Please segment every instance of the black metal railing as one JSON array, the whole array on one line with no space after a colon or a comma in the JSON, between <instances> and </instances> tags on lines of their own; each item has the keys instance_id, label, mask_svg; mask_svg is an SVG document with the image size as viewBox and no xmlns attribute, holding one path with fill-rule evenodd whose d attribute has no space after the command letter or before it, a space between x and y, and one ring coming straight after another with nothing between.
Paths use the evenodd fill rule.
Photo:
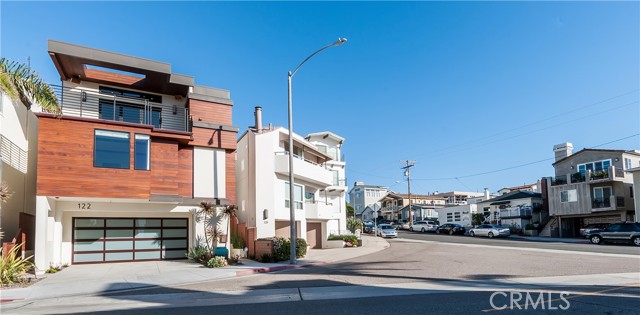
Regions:
<instances>
[{"instance_id":1,"label":"black metal railing","mask_svg":"<svg viewBox=\"0 0 640 315\"><path fill-rule=\"evenodd\" d=\"M556 177L552 178L551 183L552 186L564 185L567 184L567 177L565 176L558 176L560 177Z\"/></svg>"},{"instance_id":2,"label":"black metal railing","mask_svg":"<svg viewBox=\"0 0 640 315\"><path fill-rule=\"evenodd\" d=\"M592 208L596 209L601 208L607 208L611 207L611 203L610 198L606 198L602 199L593 199L592 202Z\"/></svg>"}]
</instances>

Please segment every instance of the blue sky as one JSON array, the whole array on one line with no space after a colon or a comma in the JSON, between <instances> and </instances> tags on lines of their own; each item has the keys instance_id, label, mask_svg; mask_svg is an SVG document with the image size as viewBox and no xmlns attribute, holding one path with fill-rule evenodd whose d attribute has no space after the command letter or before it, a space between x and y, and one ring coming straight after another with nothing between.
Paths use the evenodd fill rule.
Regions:
<instances>
[{"instance_id":1,"label":"blue sky","mask_svg":"<svg viewBox=\"0 0 640 315\"><path fill-rule=\"evenodd\" d=\"M492 190L534 182L540 177L553 175L553 144L572 142L576 151L586 147L640 150L640 2L329 2L325 3L305 2L21 2L1 1L1 56L26 63L30 56L31 67L50 83L60 82L47 51L48 38L170 63L173 72L194 76L197 84L229 89L235 103L233 123L243 131L253 123L253 107L263 106L263 122L287 126L287 72L317 49L342 37L348 37L348 43L320 53L302 67L293 80L294 131L300 134L329 130L346 138L343 150L347 163L347 181L388 186L397 192L407 192L400 160L417 160L412 171L412 192L422 194L437 191L481 191L486 187Z\"/></svg>"}]
</instances>

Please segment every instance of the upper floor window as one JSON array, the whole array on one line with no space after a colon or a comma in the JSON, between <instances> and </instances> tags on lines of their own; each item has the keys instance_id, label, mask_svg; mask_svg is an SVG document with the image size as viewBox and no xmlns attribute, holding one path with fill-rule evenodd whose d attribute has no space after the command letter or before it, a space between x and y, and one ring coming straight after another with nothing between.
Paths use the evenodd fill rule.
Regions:
<instances>
[{"instance_id":1,"label":"upper floor window","mask_svg":"<svg viewBox=\"0 0 640 315\"><path fill-rule=\"evenodd\" d=\"M564 203L567 202L577 202L577 191L575 190L567 190L565 191L561 191L560 194L560 201Z\"/></svg>"},{"instance_id":2,"label":"upper floor window","mask_svg":"<svg viewBox=\"0 0 640 315\"><path fill-rule=\"evenodd\" d=\"M152 125L157 128L160 128L162 123L161 112L161 108L159 107L146 106L141 104L126 103L121 101L116 101L104 99L99 99L99 118L101 119L119 121L140 124L145 124Z\"/></svg>"},{"instance_id":3,"label":"upper floor window","mask_svg":"<svg viewBox=\"0 0 640 315\"><path fill-rule=\"evenodd\" d=\"M626 170L632 168L632 160L629 158L624 158L624 169Z\"/></svg>"},{"instance_id":4,"label":"upper floor window","mask_svg":"<svg viewBox=\"0 0 640 315\"><path fill-rule=\"evenodd\" d=\"M94 152L94 167L100 167L113 168L130 169L130 134L127 132L122 132L102 130L95 129Z\"/></svg>"},{"instance_id":5,"label":"upper floor window","mask_svg":"<svg viewBox=\"0 0 640 315\"><path fill-rule=\"evenodd\" d=\"M611 164L611 160L609 159L607 160L596 161L592 162L578 165L578 171L583 175L585 175L587 171L595 172L604 171L608 171L609 167Z\"/></svg>"},{"instance_id":6,"label":"upper floor window","mask_svg":"<svg viewBox=\"0 0 640 315\"><path fill-rule=\"evenodd\" d=\"M134 151L134 158L135 170L150 170L150 136L143 134L135 134Z\"/></svg>"},{"instance_id":7,"label":"upper floor window","mask_svg":"<svg viewBox=\"0 0 640 315\"><path fill-rule=\"evenodd\" d=\"M295 209L303 209L303 186L294 184L294 203ZM290 189L289 184L287 181L285 184L285 208L290 208L289 203L290 205Z\"/></svg>"}]
</instances>

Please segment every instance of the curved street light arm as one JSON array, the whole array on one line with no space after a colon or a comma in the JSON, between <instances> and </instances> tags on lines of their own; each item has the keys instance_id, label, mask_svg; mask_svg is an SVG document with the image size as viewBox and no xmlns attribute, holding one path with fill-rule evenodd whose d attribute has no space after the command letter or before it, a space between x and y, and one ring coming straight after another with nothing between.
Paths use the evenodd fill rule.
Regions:
<instances>
[{"instance_id":1,"label":"curved street light arm","mask_svg":"<svg viewBox=\"0 0 640 315\"><path fill-rule=\"evenodd\" d=\"M310 55L299 64L294 70L289 72L289 77L293 77L303 64L310 59L320 52L328 48L333 46L337 46L341 45L347 41L347 39L345 38L340 38L335 42L327 45L319 49Z\"/></svg>"}]
</instances>

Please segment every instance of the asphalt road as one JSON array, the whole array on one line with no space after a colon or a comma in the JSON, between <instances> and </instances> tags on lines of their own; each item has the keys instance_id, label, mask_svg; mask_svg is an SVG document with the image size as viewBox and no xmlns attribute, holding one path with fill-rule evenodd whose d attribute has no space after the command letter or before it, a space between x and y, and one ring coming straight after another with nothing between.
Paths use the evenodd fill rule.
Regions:
<instances>
[{"instance_id":1,"label":"asphalt road","mask_svg":"<svg viewBox=\"0 0 640 315\"><path fill-rule=\"evenodd\" d=\"M602 253L623 254L640 255L640 247L626 244L607 244L599 245L574 243L544 242L529 241L512 237L504 238L494 238L490 239L486 237L473 237L461 235L445 235L428 232L425 233L405 231L398 231L398 238L432 241L448 243L471 244L476 244L494 246L515 247L520 248L524 247L528 248L553 249L570 251Z\"/></svg>"}]
</instances>

